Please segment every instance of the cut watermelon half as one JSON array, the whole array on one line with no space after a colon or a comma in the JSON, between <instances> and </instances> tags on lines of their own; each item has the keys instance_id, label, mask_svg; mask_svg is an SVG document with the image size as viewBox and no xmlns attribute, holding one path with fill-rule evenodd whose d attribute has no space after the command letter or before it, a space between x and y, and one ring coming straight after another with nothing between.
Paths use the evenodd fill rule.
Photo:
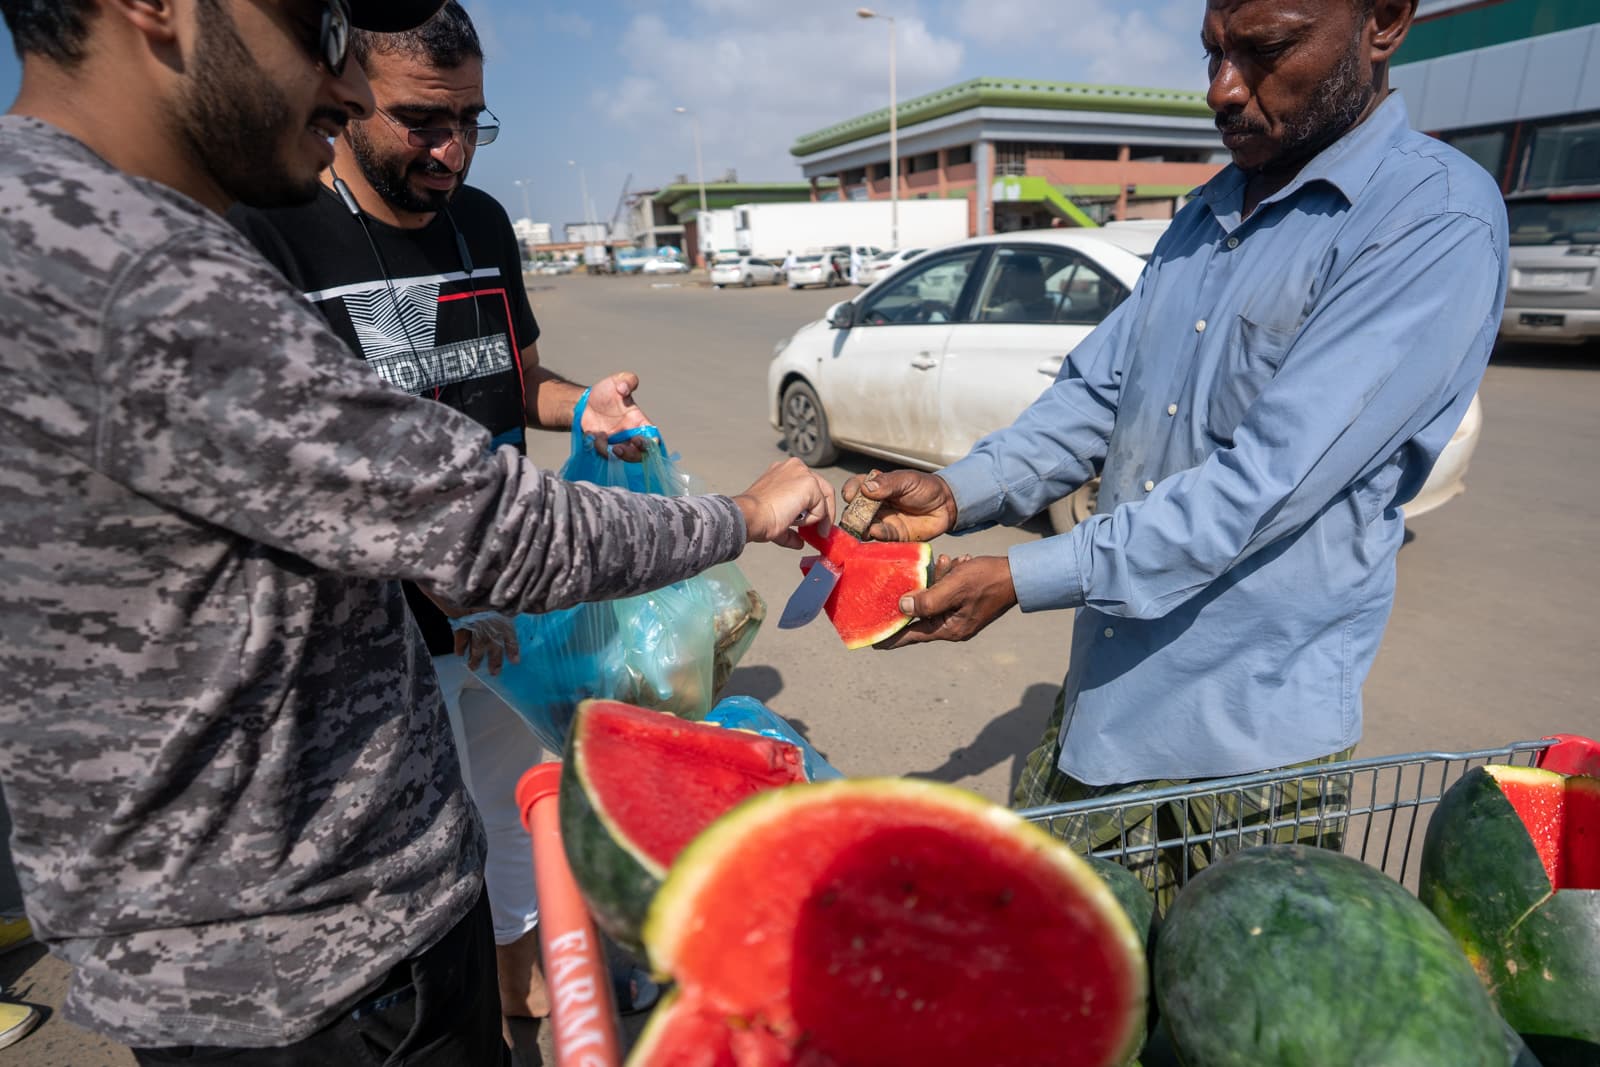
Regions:
<instances>
[{"instance_id":1,"label":"cut watermelon half","mask_svg":"<svg viewBox=\"0 0 1600 1067\"><path fill-rule=\"evenodd\" d=\"M839 578L823 609L848 649L866 648L895 635L912 620L899 609L901 597L927 588L931 549L926 543L863 542L835 525L826 538L818 536L815 527L800 528L800 535L841 571ZM802 560L802 573L807 572L813 560Z\"/></svg>"},{"instance_id":2,"label":"cut watermelon half","mask_svg":"<svg viewBox=\"0 0 1600 1067\"><path fill-rule=\"evenodd\" d=\"M639 929L650 900L675 857L702 830L741 801L760 791L807 780L799 747L752 733L682 720L672 715L611 701L589 701L580 706L569 739L559 799L563 841L574 876L597 923L622 944L637 948Z\"/></svg>"},{"instance_id":3,"label":"cut watermelon half","mask_svg":"<svg viewBox=\"0 0 1600 1067\"><path fill-rule=\"evenodd\" d=\"M1472 769L1444 793L1430 821L1421 858L1418 894L1456 939L1506 1018L1543 1062L1600 1063L1600 903L1600 779L1535 768L1491 766ZM1553 1045L1569 1046L1577 1051L1560 1052Z\"/></svg>"},{"instance_id":4,"label":"cut watermelon half","mask_svg":"<svg viewBox=\"0 0 1600 1067\"><path fill-rule=\"evenodd\" d=\"M1147 998L1143 942L1110 890L1081 858L1036 827L970 793L935 783L895 779L838 781L797 786L756 796L710 827L679 856L650 909L644 936L652 967L676 980L680 996L629 1061L633 1067L677 1067L690 1063L824 1067L923 1067L930 1064L1052 1064L1064 1067L1102 1067L1128 1061L1142 1041Z\"/></svg>"}]
</instances>

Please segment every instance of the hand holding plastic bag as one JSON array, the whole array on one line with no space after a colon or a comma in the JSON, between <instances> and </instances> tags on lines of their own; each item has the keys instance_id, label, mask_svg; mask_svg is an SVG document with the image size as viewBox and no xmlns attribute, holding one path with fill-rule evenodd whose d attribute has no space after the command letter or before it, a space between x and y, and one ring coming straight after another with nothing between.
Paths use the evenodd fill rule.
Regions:
<instances>
[{"instance_id":1,"label":"hand holding plastic bag","mask_svg":"<svg viewBox=\"0 0 1600 1067\"><path fill-rule=\"evenodd\" d=\"M466 657L468 668L476 672L486 658L488 672L492 675L499 675L506 660L514 664L520 661L519 639L513 620L499 613L487 612L451 619L450 623L454 636L454 654Z\"/></svg>"}]
</instances>

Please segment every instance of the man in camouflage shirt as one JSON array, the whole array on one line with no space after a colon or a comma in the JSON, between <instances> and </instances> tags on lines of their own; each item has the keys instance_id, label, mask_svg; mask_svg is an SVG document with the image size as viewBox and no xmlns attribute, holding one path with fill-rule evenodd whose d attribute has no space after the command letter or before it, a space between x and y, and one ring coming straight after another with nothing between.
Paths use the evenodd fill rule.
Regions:
<instances>
[{"instance_id":1,"label":"man in camouflage shirt","mask_svg":"<svg viewBox=\"0 0 1600 1067\"><path fill-rule=\"evenodd\" d=\"M789 523L832 519L832 490L794 461L774 466L741 497L647 498L559 482L446 406L418 401L384 385L220 215L235 199L268 207L310 197L342 124L370 112L373 97L358 64L342 62L348 23L394 31L423 21L439 0L166 0L0 0L23 63L22 92L0 124L0 609L7 630L0 651L0 777L15 824L12 845L36 933L76 969L66 1016L134 1046L142 1063L210 1057L211 1046L262 1050L229 1063L496 1063L504 1056L481 880L482 837L462 787L435 681L397 580L413 580L468 608L536 612L657 587L738 555L747 540L799 546Z\"/></svg>"}]
</instances>

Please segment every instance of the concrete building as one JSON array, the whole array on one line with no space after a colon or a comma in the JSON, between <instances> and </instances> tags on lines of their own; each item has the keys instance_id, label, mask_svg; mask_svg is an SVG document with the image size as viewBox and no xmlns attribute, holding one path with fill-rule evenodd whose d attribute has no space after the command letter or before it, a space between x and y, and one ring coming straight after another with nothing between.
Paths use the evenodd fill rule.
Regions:
<instances>
[{"instance_id":1,"label":"concrete building","mask_svg":"<svg viewBox=\"0 0 1600 1067\"><path fill-rule=\"evenodd\" d=\"M538 223L526 218L520 218L513 221L513 228L518 239L530 249L535 246L552 244L553 239L552 226L548 223Z\"/></svg>"},{"instance_id":2,"label":"concrete building","mask_svg":"<svg viewBox=\"0 0 1600 1067\"><path fill-rule=\"evenodd\" d=\"M1197 92L980 78L903 102L897 107L900 199L957 197L969 200L972 234L1054 225L1092 225L1107 219L1170 217L1188 192L1214 175L1227 160L1203 94ZM879 199L891 196L887 107L799 137L790 151L821 197L821 181L832 178L846 199Z\"/></svg>"},{"instance_id":3,"label":"concrete building","mask_svg":"<svg viewBox=\"0 0 1600 1067\"><path fill-rule=\"evenodd\" d=\"M610 239L609 228L607 224L602 222L586 222L582 223L569 223L564 226L566 242L580 244L605 243Z\"/></svg>"},{"instance_id":4,"label":"concrete building","mask_svg":"<svg viewBox=\"0 0 1600 1067\"><path fill-rule=\"evenodd\" d=\"M1391 81L1404 95L1414 125L1449 142L1479 162L1500 180L1504 192L1583 185L1600 185L1600 0L1421 0L1417 21L1396 59Z\"/></svg>"}]
</instances>

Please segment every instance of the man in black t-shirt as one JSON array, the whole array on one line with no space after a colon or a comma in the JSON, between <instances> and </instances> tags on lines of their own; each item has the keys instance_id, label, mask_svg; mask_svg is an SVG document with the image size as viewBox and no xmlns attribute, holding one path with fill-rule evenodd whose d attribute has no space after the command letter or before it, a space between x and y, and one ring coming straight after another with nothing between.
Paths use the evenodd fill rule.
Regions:
<instances>
[{"instance_id":1,"label":"man in black t-shirt","mask_svg":"<svg viewBox=\"0 0 1600 1067\"><path fill-rule=\"evenodd\" d=\"M525 425L569 430L582 389L542 367L537 343L540 333L524 290L521 249L505 212L489 195L464 184L475 150L498 132L484 99L482 49L466 12L453 0L423 27L405 34L356 34L350 46L370 77L377 108L371 119L350 121L316 202L306 207L264 211L238 208L229 217L273 261L384 380L409 393L434 399L472 417L492 432L494 444L524 449ZM486 650L458 644L446 614L419 590L407 584L406 595L434 660L466 780L490 839L485 876L495 928L503 1010L508 1016L543 1016L549 1004L537 965L537 909L528 838L513 799L518 776L545 756L520 718L472 675L462 651L475 659ZM606 434L648 424L632 397L638 378L627 373L608 376L592 388L581 427L589 434Z\"/></svg>"}]
</instances>

